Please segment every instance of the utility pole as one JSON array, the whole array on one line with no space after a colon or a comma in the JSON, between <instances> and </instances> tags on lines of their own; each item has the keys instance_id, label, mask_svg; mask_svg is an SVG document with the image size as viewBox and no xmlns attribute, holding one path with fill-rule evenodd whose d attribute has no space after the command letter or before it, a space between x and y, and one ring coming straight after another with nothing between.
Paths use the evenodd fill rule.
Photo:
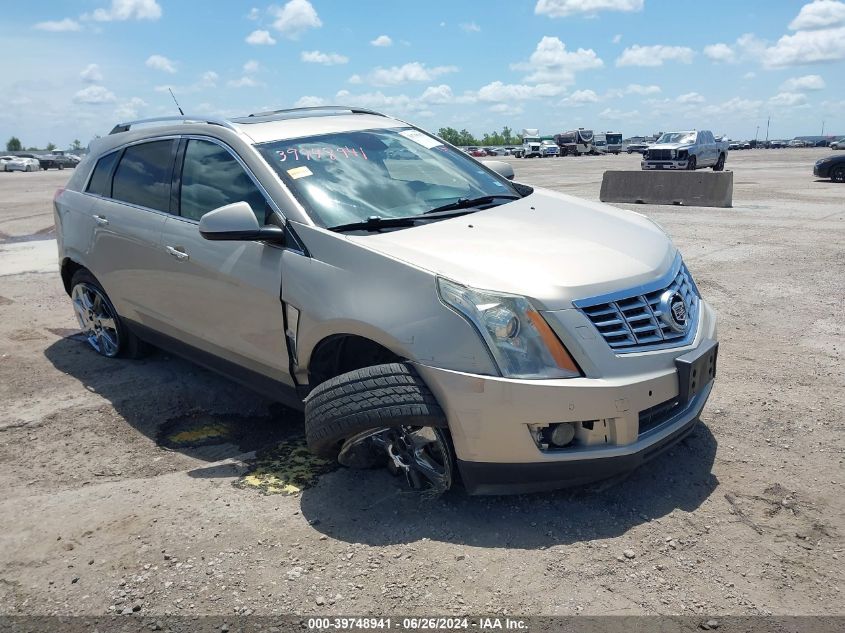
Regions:
<instances>
[{"instance_id":1,"label":"utility pole","mask_svg":"<svg viewBox=\"0 0 845 633\"><path fill-rule=\"evenodd\" d=\"M771 116L769 115L767 120L766 135L766 140L768 143L769 137L769 128Z\"/></svg>"},{"instance_id":2,"label":"utility pole","mask_svg":"<svg viewBox=\"0 0 845 633\"><path fill-rule=\"evenodd\" d=\"M822 123L821 136L824 136L824 132L825 122L824 119Z\"/></svg>"},{"instance_id":3,"label":"utility pole","mask_svg":"<svg viewBox=\"0 0 845 633\"><path fill-rule=\"evenodd\" d=\"M757 144L757 142L759 134L759 125L756 126L755 139L755 147Z\"/></svg>"}]
</instances>

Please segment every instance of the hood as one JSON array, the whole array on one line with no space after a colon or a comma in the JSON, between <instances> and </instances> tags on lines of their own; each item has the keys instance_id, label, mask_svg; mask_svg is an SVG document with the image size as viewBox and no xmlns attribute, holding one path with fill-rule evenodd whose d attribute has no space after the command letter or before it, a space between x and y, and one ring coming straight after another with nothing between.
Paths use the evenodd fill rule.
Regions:
<instances>
[{"instance_id":1,"label":"hood","mask_svg":"<svg viewBox=\"0 0 845 633\"><path fill-rule=\"evenodd\" d=\"M640 214L538 188L528 197L475 213L406 229L364 236L346 236L362 246L465 285L480 289L526 296L539 308L549 310L571 308L573 300L629 288L658 279L672 264L676 250L671 241L657 225Z\"/></svg>"},{"instance_id":2,"label":"hood","mask_svg":"<svg viewBox=\"0 0 845 633\"><path fill-rule=\"evenodd\" d=\"M695 144L687 143L663 143L661 144L654 144L648 145L648 149L673 149L678 150L683 149L687 149L693 146Z\"/></svg>"}]
</instances>

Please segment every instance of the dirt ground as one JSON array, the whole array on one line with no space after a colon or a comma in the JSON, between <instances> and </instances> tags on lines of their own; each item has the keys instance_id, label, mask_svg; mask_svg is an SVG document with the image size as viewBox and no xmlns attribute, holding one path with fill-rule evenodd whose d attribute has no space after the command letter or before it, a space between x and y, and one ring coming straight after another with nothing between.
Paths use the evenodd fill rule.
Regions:
<instances>
[{"instance_id":1,"label":"dirt ground","mask_svg":"<svg viewBox=\"0 0 845 633\"><path fill-rule=\"evenodd\" d=\"M139 362L98 358L79 338L70 305L56 273L50 198L69 172L0 173L0 614L420 614L845 614L843 419L843 314L845 310L845 186L813 179L811 164L828 149L734 151L727 165L735 174L734 209L629 206L657 220L675 239L704 296L719 311L721 343L717 384L695 433L667 454L612 486L515 497L471 498L459 490L437 500L406 491L387 471L353 472L307 458L302 445L301 416L178 358L159 352ZM596 200L604 169L638 169L638 155L613 157L512 160L519 180Z\"/></svg>"}]
</instances>

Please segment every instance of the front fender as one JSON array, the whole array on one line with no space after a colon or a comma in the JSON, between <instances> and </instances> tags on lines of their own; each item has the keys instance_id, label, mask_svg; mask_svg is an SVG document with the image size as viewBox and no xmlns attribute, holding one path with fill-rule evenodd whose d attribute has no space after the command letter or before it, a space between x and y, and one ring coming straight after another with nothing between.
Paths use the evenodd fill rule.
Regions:
<instances>
[{"instance_id":1,"label":"front fender","mask_svg":"<svg viewBox=\"0 0 845 633\"><path fill-rule=\"evenodd\" d=\"M440 301L436 287L436 278L433 274L369 249L338 234L319 228L296 224L296 232L308 249L310 257L288 250L283 255L282 301L299 310L297 333L297 364L294 369L298 381L306 376L313 350L324 338L339 334L352 334L372 340L403 358L433 366L470 373L495 375L497 371L481 338L468 322Z\"/></svg>"}]
</instances>

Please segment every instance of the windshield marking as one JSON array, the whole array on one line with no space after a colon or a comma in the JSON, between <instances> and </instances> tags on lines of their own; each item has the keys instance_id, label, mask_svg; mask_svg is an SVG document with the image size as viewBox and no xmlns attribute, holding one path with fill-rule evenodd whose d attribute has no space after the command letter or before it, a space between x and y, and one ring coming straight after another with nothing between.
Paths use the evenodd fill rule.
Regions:
<instances>
[{"instance_id":1,"label":"windshield marking","mask_svg":"<svg viewBox=\"0 0 845 633\"><path fill-rule=\"evenodd\" d=\"M290 154L296 162L302 158L306 160L319 160L324 158L328 160L336 160L341 157L346 158L362 158L365 160L369 160L363 148L358 149L347 147L338 147L334 150L326 147L320 148L310 148L295 147L285 150L280 150L276 152L279 158L280 162L286 162Z\"/></svg>"}]
</instances>

